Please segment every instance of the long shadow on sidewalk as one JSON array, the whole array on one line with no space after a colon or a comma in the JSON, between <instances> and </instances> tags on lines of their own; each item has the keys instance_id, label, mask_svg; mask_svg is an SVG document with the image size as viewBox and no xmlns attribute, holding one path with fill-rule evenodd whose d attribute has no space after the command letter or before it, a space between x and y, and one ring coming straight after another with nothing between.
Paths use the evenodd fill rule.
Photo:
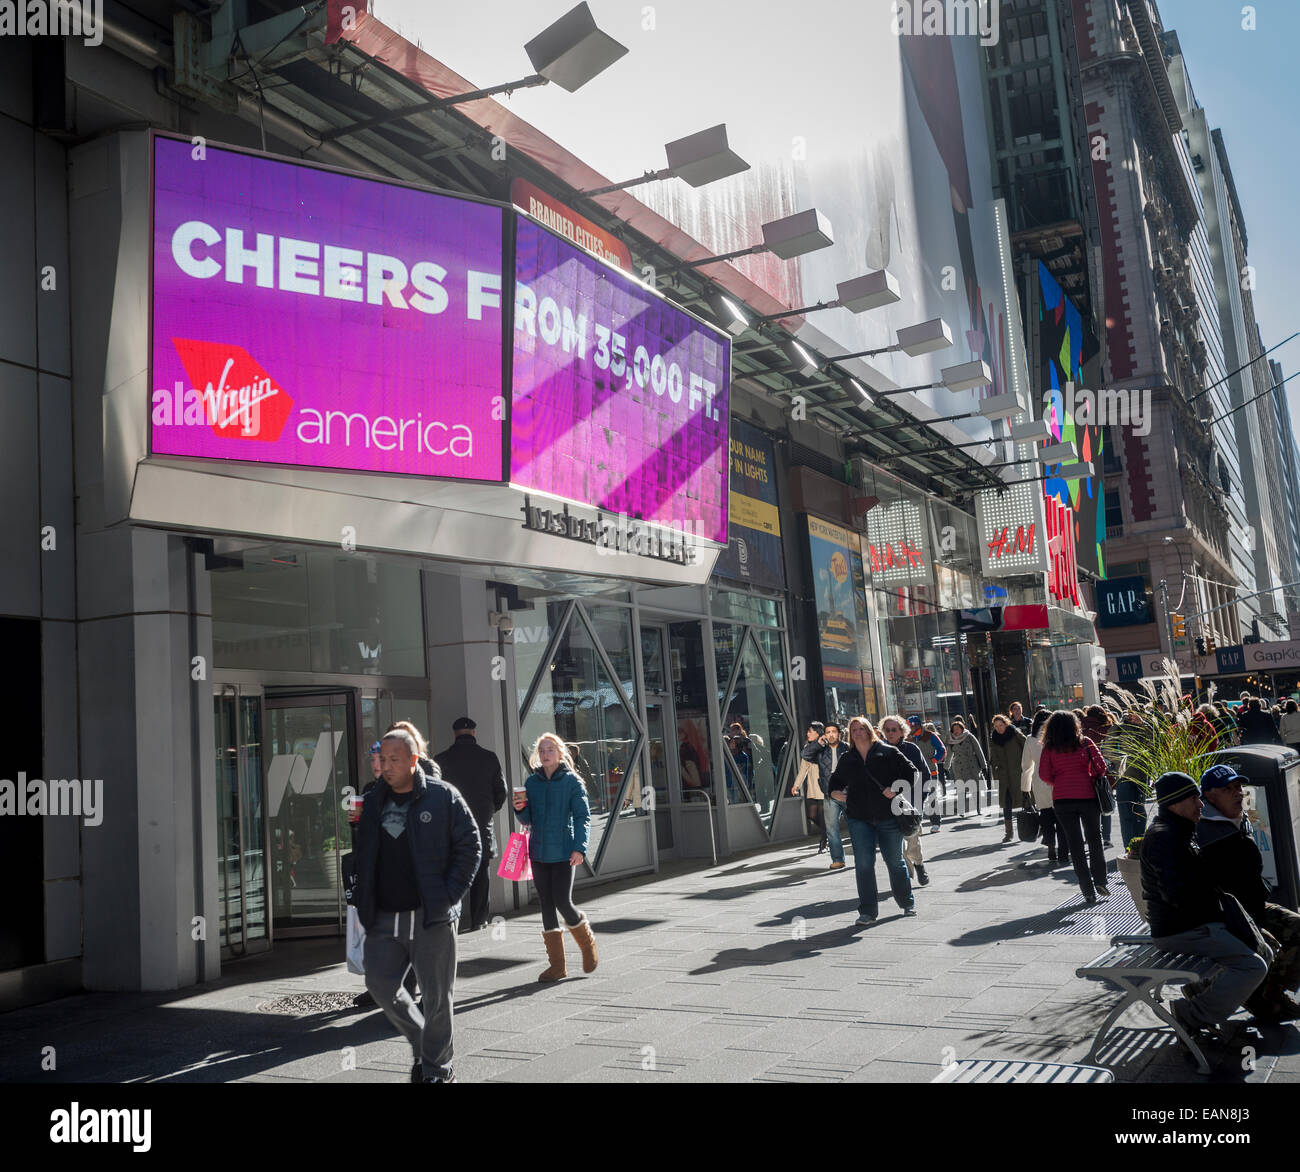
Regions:
<instances>
[{"instance_id":1,"label":"long shadow on sidewalk","mask_svg":"<svg viewBox=\"0 0 1300 1172\"><path fill-rule=\"evenodd\" d=\"M802 939L784 939L752 949L726 949L718 952L709 964L689 971L691 975L708 975L738 968L761 967L814 957L825 951L858 943L863 934L873 929L850 924ZM902 917L889 916L875 926Z\"/></svg>"}]
</instances>

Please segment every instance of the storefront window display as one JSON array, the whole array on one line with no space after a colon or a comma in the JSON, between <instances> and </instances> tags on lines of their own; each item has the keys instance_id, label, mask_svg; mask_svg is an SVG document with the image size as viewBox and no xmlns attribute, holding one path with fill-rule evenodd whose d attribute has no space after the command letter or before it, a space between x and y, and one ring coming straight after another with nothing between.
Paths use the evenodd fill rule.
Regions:
<instances>
[{"instance_id":1,"label":"storefront window display","mask_svg":"<svg viewBox=\"0 0 1300 1172\"><path fill-rule=\"evenodd\" d=\"M592 816L588 863L598 871L610 816L647 817L640 777L640 750L644 737L634 712L637 701L632 655L632 628L630 612L617 607L549 601L546 605L547 623L537 631L547 640L516 645L516 672L521 690L520 719L521 753L526 760L540 735L553 731L570 747L578 773L584 781ZM531 679L525 669L533 667Z\"/></svg>"}]
</instances>

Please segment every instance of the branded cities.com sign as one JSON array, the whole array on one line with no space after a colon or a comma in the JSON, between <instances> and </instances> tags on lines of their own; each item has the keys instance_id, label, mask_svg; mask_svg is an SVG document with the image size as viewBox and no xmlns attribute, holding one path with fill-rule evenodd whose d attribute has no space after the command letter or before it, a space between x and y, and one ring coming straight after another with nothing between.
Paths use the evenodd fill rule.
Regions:
<instances>
[{"instance_id":1,"label":"branded cities.com sign","mask_svg":"<svg viewBox=\"0 0 1300 1172\"><path fill-rule=\"evenodd\" d=\"M636 282L522 216L517 225L515 314L510 477L514 484L659 524L723 544L727 542L729 340Z\"/></svg>"},{"instance_id":2,"label":"branded cities.com sign","mask_svg":"<svg viewBox=\"0 0 1300 1172\"><path fill-rule=\"evenodd\" d=\"M158 136L154 144L151 451L157 454L496 481L503 472L501 260L503 213L500 208L209 146L199 153L188 143Z\"/></svg>"}]
</instances>

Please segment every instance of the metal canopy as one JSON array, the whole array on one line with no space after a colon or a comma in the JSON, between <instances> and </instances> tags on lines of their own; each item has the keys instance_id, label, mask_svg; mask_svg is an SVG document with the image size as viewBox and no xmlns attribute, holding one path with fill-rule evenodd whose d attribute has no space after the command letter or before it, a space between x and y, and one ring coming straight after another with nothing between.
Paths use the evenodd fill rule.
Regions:
<instances>
[{"instance_id":1,"label":"metal canopy","mask_svg":"<svg viewBox=\"0 0 1300 1172\"><path fill-rule=\"evenodd\" d=\"M231 56L209 68L209 78L250 122L264 116L267 129L306 160L353 166L408 181L508 202L510 179L519 176L555 193L628 244L636 260L665 275L703 246L624 192L584 200L576 193L600 185L606 179L488 97L454 105L438 104L448 96L469 94L475 87L363 12L357 16L357 29L327 46L324 4L303 19L303 7L279 1L262 7L282 9L274 28L293 32L279 61L279 47L263 33L235 29ZM1002 483L999 477L957 447L935 449L920 420L888 397L866 402L843 391L844 375L833 365L808 379L794 373L784 347L791 335L775 326L760 324L738 338L733 350L733 380L773 400L788 403L796 394L804 396L809 417L847 442L846 456L895 457L895 471L928 492L959 496ZM707 278L680 268L659 282L662 293L709 321L717 317L708 300L719 289L758 316L787 308L731 266L718 263ZM173 67L161 28L145 37L137 15L128 26L115 15L107 15L110 39L129 54ZM510 149L506 163L492 159L492 140L507 130ZM246 44L257 44L258 51L243 53Z\"/></svg>"}]
</instances>

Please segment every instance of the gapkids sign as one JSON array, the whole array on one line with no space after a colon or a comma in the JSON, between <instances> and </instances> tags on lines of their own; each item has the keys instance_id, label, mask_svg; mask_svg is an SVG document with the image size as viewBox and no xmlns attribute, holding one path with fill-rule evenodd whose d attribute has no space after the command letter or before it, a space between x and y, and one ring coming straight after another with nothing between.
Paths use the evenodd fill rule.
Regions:
<instances>
[{"instance_id":1,"label":"gapkids sign","mask_svg":"<svg viewBox=\"0 0 1300 1172\"><path fill-rule=\"evenodd\" d=\"M155 454L490 481L503 480L504 406L502 395L502 237L505 212L498 207L158 135L153 142L153 199L151 452Z\"/></svg>"}]
</instances>

